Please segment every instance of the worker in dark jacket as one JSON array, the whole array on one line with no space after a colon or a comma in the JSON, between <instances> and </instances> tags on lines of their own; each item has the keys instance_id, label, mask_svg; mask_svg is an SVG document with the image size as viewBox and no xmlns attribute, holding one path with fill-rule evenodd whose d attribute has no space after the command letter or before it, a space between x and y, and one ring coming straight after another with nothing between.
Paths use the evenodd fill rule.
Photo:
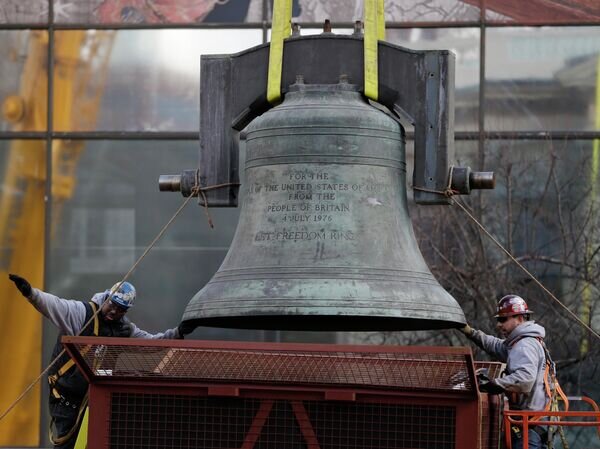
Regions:
<instances>
[{"instance_id":1,"label":"worker in dark jacket","mask_svg":"<svg viewBox=\"0 0 600 449\"><path fill-rule=\"evenodd\" d=\"M182 325L161 333L152 334L140 329L124 316L132 306L136 297L136 291L132 284L125 282L115 284L110 290L95 294L89 302L66 300L32 287L26 279L14 274L8 275L24 297L43 315L59 328L59 335L52 356L52 361L64 350L60 340L63 335L74 335L116 337L127 337L153 339L179 339L193 330ZM50 369L48 378L50 389L49 405L51 418L51 438L55 448L72 449L76 443L76 438L87 403L88 383L65 351L57 362Z\"/></svg>"},{"instance_id":2,"label":"worker in dark jacket","mask_svg":"<svg viewBox=\"0 0 600 449\"><path fill-rule=\"evenodd\" d=\"M547 359L550 361L543 339L545 335L545 329L529 319L531 312L523 299L516 295L507 295L499 301L496 315L497 327L503 338L498 338L473 329L468 325L460 329L466 336L490 355L500 361L506 363L505 375L488 383L480 385L480 389L491 394L507 394L510 409L539 411L546 410L550 399L546 393L545 384ZM530 449L547 448L548 435L547 428L543 426L531 426L528 432ZM513 449L522 449L522 430L518 427L514 427L511 436Z\"/></svg>"}]
</instances>

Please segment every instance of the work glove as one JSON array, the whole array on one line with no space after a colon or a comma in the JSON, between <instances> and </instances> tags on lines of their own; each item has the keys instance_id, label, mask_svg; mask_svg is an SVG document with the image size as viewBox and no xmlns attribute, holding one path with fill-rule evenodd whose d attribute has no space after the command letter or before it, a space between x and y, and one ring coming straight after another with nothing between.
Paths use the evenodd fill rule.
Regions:
<instances>
[{"instance_id":1,"label":"work glove","mask_svg":"<svg viewBox=\"0 0 600 449\"><path fill-rule=\"evenodd\" d=\"M504 388L499 385L492 380L489 379L488 374L488 369L479 369L476 371L477 383L478 381L479 390L486 393L495 395L504 393Z\"/></svg>"},{"instance_id":2,"label":"work glove","mask_svg":"<svg viewBox=\"0 0 600 449\"><path fill-rule=\"evenodd\" d=\"M178 325L177 329L179 334L181 338L184 338L184 336L189 334L193 332L196 327L196 326L188 322L182 322Z\"/></svg>"},{"instance_id":3,"label":"work glove","mask_svg":"<svg viewBox=\"0 0 600 449\"><path fill-rule=\"evenodd\" d=\"M133 331L133 327L130 321L124 321L121 327L121 332L123 337L127 337L125 338L131 337Z\"/></svg>"},{"instance_id":4,"label":"work glove","mask_svg":"<svg viewBox=\"0 0 600 449\"><path fill-rule=\"evenodd\" d=\"M469 337L471 337L474 331L474 329L468 324L467 324L463 327L458 329L466 336Z\"/></svg>"},{"instance_id":5,"label":"work glove","mask_svg":"<svg viewBox=\"0 0 600 449\"><path fill-rule=\"evenodd\" d=\"M490 381L486 383L480 383L479 385L479 389L481 392L485 392L489 394L496 395L502 394L506 391L505 390L504 388L493 381Z\"/></svg>"},{"instance_id":6,"label":"work glove","mask_svg":"<svg viewBox=\"0 0 600 449\"><path fill-rule=\"evenodd\" d=\"M32 288L29 282L25 279L15 274L9 274L9 279L13 282L24 297L30 298L32 293Z\"/></svg>"}]
</instances>

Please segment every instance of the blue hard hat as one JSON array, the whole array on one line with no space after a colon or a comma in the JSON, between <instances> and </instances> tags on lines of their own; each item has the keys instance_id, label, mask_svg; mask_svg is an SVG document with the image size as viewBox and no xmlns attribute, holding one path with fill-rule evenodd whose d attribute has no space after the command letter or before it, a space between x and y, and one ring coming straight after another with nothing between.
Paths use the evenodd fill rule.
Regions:
<instances>
[{"instance_id":1,"label":"blue hard hat","mask_svg":"<svg viewBox=\"0 0 600 449\"><path fill-rule=\"evenodd\" d=\"M136 296L136 289L131 283L127 282L117 283L111 288L109 293L111 301L116 304L124 308L128 309L133 306Z\"/></svg>"}]
</instances>

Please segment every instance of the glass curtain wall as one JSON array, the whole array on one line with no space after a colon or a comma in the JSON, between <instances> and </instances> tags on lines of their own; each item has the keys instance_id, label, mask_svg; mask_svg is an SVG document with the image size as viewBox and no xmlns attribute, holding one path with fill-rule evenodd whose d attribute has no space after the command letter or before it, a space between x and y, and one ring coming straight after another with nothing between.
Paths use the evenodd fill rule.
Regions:
<instances>
[{"instance_id":1,"label":"glass curtain wall","mask_svg":"<svg viewBox=\"0 0 600 449\"><path fill-rule=\"evenodd\" d=\"M37 286L65 298L85 300L121 280L184 200L180 195L158 192L157 176L197 167L198 153L199 55L233 53L269 41L272 0L3 0L0 4L0 240L0 357L21 371L0 374L0 412L7 408L47 364L57 334L15 291L6 274L16 271ZM600 200L600 4L588 0L511 2L500 0L385 0L386 41L413 49L451 49L456 56L455 129L455 161L478 170L495 170L498 182L495 191L476 194L464 201L479 220L578 317L596 330L600 327ZM452 207L411 206L411 213L421 248L436 278L458 299L472 325L493 333L491 317L497 298L509 292L524 295L549 334L547 342L559 363L561 383L571 393L600 397L597 380L599 342L515 267ZM138 303L130 315L135 324L154 333L177 325L188 300L214 275L227 251L237 224L238 209L211 209L214 230L208 226L205 210L192 201L128 279L138 288ZM271 332L198 329L190 338L334 342L379 342L409 344L467 344L456 332L335 335L331 333ZM46 446L46 392L37 386L0 426L0 446ZM306 34L320 32L325 18L331 21L334 32L348 33L362 17L363 0L293 0L292 18ZM572 447L589 447L593 432L570 433Z\"/></svg>"}]
</instances>

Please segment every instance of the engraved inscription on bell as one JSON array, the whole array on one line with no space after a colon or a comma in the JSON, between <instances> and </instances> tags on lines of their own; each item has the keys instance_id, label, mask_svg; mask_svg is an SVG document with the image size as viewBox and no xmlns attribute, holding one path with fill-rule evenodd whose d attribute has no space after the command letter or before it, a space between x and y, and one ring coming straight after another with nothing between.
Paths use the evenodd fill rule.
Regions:
<instances>
[{"instance_id":1,"label":"engraved inscription on bell","mask_svg":"<svg viewBox=\"0 0 600 449\"><path fill-rule=\"evenodd\" d=\"M239 223L230 249L220 269L206 286L189 303L183 318L199 325L267 329L342 330L384 330L427 329L457 327L466 322L463 313L455 300L436 281L423 259L415 239L407 209L404 137L402 127L389 116L369 105L350 84L329 86L293 85L281 104L254 120L247 129L242 206Z\"/></svg>"},{"instance_id":2,"label":"engraved inscription on bell","mask_svg":"<svg viewBox=\"0 0 600 449\"><path fill-rule=\"evenodd\" d=\"M310 240L321 241L325 245L327 241L354 240L356 233L355 223L346 216L351 214L352 194L367 189L366 185L343 182L335 172L329 172L333 167L316 168L309 166L296 166L281 173L277 183L264 185L256 184L250 187L246 193L248 200L263 208L265 220L255 236L255 242L287 240L296 242ZM379 189L383 191L389 187L380 184ZM374 184L369 186L376 196ZM355 204L352 209L359 207ZM377 198L371 201L378 202Z\"/></svg>"},{"instance_id":3,"label":"engraved inscription on bell","mask_svg":"<svg viewBox=\"0 0 600 449\"><path fill-rule=\"evenodd\" d=\"M258 167L254 173L258 179L266 179L267 183L254 183L247 189L245 201L249 208L261 212L256 218L256 228L252 238L254 245L268 251L271 247L275 253L284 241L292 250L288 257L293 260L312 263L319 261L325 268L329 265L326 261L340 261L343 257L345 267L333 264L338 271L355 266L363 268L366 260L372 259L371 268L388 264L377 261L381 258L394 256L392 247L375 248L381 237L383 223L394 217L399 199L399 177L395 170L384 167L358 166L350 170L341 170L339 165L325 164L317 166L298 163L279 172ZM356 259L350 259L348 255L356 255ZM380 179L388 179L387 184Z\"/></svg>"}]
</instances>

